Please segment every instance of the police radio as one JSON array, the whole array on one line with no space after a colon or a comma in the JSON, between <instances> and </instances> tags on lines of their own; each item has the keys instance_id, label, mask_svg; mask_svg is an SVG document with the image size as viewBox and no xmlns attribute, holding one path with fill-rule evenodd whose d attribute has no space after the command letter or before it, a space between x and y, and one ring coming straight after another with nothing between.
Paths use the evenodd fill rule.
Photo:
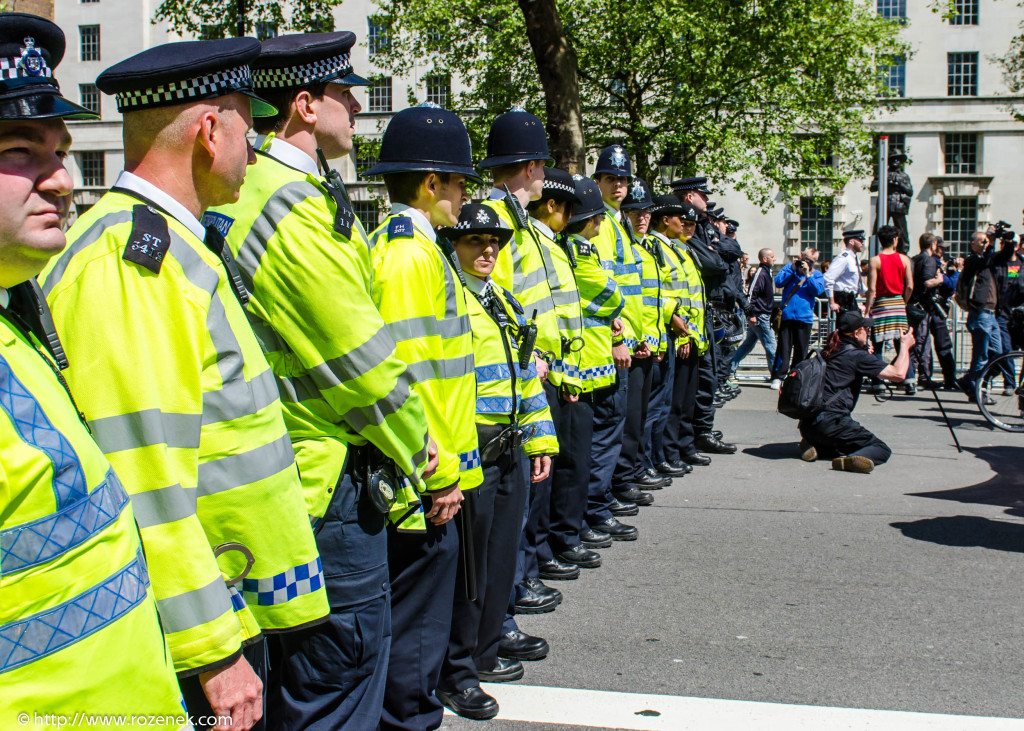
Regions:
<instances>
[{"instance_id":1,"label":"police radio","mask_svg":"<svg viewBox=\"0 0 1024 731\"><path fill-rule=\"evenodd\" d=\"M318 147L316 153L320 167L325 177L324 186L335 201L336 207L334 230L347 238L350 238L355 216L347 191L339 173L334 169L330 168L322 149Z\"/></svg>"},{"instance_id":2,"label":"police radio","mask_svg":"<svg viewBox=\"0 0 1024 731\"><path fill-rule=\"evenodd\" d=\"M518 198L511 193L507 185L503 185L506 194L504 200L509 210L518 229L528 228L528 215L522 205Z\"/></svg>"},{"instance_id":3,"label":"police radio","mask_svg":"<svg viewBox=\"0 0 1024 731\"><path fill-rule=\"evenodd\" d=\"M538 330L536 323L536 319L538 311L535 309L531 318L527 323L519 326L519 364L521 369L526 370L533 355L533 351L537 340Z\"/></svg>"}]
</instances>

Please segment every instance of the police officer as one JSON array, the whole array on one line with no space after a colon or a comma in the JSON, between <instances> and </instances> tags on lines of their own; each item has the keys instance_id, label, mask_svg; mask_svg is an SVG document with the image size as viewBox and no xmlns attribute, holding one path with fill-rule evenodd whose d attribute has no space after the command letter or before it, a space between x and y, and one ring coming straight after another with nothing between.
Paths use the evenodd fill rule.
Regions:
<instances>
[{"instance_id":1,"label":"police officer","mask_svg":"<svg viewBox=\"0 0 1024 731\"><path fill-rule=\"evenodd\" d=\"M627 193L627 186L633 179L631 158L620 145L611 145L601 150L593 176L601 191L605 206L605 213L598 236L593 240L602 265L616 281L624 302L622 317L624 332L613 340L613 354L617 371L617 381L614 389L602 389L601 398L595 391L591 478L587 515L590 531L584 531L584 542L596 547L610 544L610 540L636 540L635 527L620 524L611 510L623 505L650 505L654 497L629 483L615 482L614 476L628 421L631 434L642 434L642 423L638 423L638 415L627 413L630 370L634 359L651 358L650 346L643 341L642 302L639 272L637 268L628 221L623 223L619 217L619 208ZM634 388L643 388L643 378L636 378Z\"/></svg>"},{"instance_id":2,"label":"police officer","mask_svg":"<svg viewBox=\"0 0 1024 731\"><path fill-rule=\"evenodd\" d=\"M864 286L858 256L865 246L865 234L863 230L848 230L843 232L845 250L833 259L824 275L825 293L828 298L830 310L835 313L860 310L856 298L864 293Z\"/></svg>"},{"instance_id":3,"label":"police officer","mask_svg":"<svg viewBox=\"0 0 1024 731\"><path fill-rule=\"evenodd\" d=\"M514 235L493 210L481 204L464 205L457 226L440 228L439 234L452 241L461 268L472 330L477 377L476 422L484 479L480 487L467 493L464 512L472 526L462 540L472 542L475 567L463 561L458 568L461 583L475 585L475 591L466 591L456 596L448 650L436 695L457 714L476 719L492 718L499 711L497 702L480 688L479 668L490 670L496 666L503 618L514 580L521 533L518 525L527 502L528 482L544 482L550 474L551 455L559 452L550 413L531 350L518 352L524 346L528 326L524 310L514 297L490 278L499 251Z\"/></svg>"},{"instance_id":4,"label":"police officer","mask_svg":"<svg viewBox=\"0 0 1024 731\"><path fill-rule=\"evenodd\" d=\"M66 374L96 439L131 492L164 628L190 713L256 717L259 706L266 661L261 631L280 632L322 621L329 611L321 568L274 379L242 308L248 299L229 251L216 231L207 231L198 220L206 208L235 199L253 154L246 137L252 115L273 114L275 108L253 95L249 65L260 52L255 38L172 43L148 49L104 71L96 81L102 92L115 95L123 120L126 168L112 189L69 230L70 248L43 273L43 286L72 363Z\"/></svg>"},{"instance_id":5,"label":"police officer","mask_svg":"<svg viewBox=\"0 0 1024 731\"><path fill-rule=\"evenodd\" d=\"M59 372L68 363L34 278L48 259L65 248L61 227L71 204L72 181L62 162L71 143L64 119L94 119L96 115L61 97L53 72L65 53L65 36L53 22L23 13L0 14L0 58L5 71L0 93L0 210L4 224L0 239L0 374L4 384L0 441L5 483L0 504L0 533L3 537L3 589L0 593L0 641L6 649L0 657L0 683L3 687L0 727L12 729L26 725L25 715L61 714L66 720L81 712L127 716L140 710L168 717L167 728L190 728L182 709L180 692L162 635L132 507L120 480L92 439Z\"/></svg>"},{"instance_id":6,"label":"police officer","mask_svg":"<svg viewBox=\"0 0 1024 731\"><path fill-rule=\"evenodd\" d=\"M280 690L268 699L275 728L307 728L322 722L337 727L375 727L380 718L391 638L390 606L385 523L388 506L371 474L386 469L405 476L417 487L432 471L437 459L428 464L428 441L422 400L412 388L406 365L395 356L395 342L371 298L372 270L365 232L353 213L340 177L318 167L318 158L337 158L352 151L353 117L361 109L351 90L367 83L353 72L350 56L355 34L345 32L287 35L265 41L254 67L255 88L279 109L275 116L255 119L258 151L237 202L208 211L203 220L225 234L250 296L247 311L286 397L284 409L325 574L331 606L330 621L282 637L272 646L272 666L282 679Z\"/></svg>"},{"instance_id":7,"label":"police officer","mask_svg":"<svg viewBox=\"0 0 1024 731\"><path fill-rule=\"evenodd\" d=\"M707 179L703 177L692 177L672 181L671 187L678 200L694 208L698 217L693 237L687 242L687 248L700 272L705 289L705 311L704 324L709 343L708 350L701 357L695 409L693 418L696 448L710 453L731 454L736 452L735 445L724 442L721 433L713 429L715 408L725 402L715 399L715 394L718 389L717 364L721 356L713 339L712 321L716 304L725 301L724 285L728 272L728 268L718 247L718 236L707 215L708 197ZM690 456L698 462L704 461Z\"/></svg>"},{"instance_id":8,"label":"police officer","mask_svg":"<svg viewBox=\"0 0 1024 731\"><path fill-rule=\"evenodd\" d=\"M646 426L655 368L661 369L667 344L665 329L660 269L662 258L656 239L647 242L653 204L649 187L643 179L635 176L620 207L624 221L628 219L634 258L638 265L641 278L642 312L641 334L651 356L644 358L634 358L630 368L630 387L627 398L626 421L620 453L613 479L613 490L621 491L630 487L657 490L670 484L671 479L654 472L652 465L647 464L650 447L649 442L645 445Z\"/></svg>"},{"instance_id":9,"label":"police officer","mask_svg":"<svg viewBox=\"0 0 1024 731\"><path fill-rule=\"evenodd\" d=\"M388 529L389 572L391 581L393 634L381 728L434 729L441 723L443 708L434 694L448 645L459 557L459 535L453 522L463 500L462 492L476 488L483 482L474 414L476 385L472 337L466 299L451 244L436 235L436 227L456 225L462 205L467 202L466 181L480 182L473 168L470 141L464 125L456 115L430 104L397 112L383 134L378 161L365 175L382 176L392 205L391 212L371 235L374 301L397 342L397 354L414 377L413 390L423 399L429 431L437 436L438 466L420 497L421 504L395 505Z\"/></svg>"}]
</instances>

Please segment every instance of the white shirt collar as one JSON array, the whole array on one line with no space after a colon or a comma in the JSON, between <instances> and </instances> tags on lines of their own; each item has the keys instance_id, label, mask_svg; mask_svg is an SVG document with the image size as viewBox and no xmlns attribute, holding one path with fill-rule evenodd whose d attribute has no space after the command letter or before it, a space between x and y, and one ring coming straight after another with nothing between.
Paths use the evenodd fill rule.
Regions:
<instances>
[{"instance_id":1,"label":"white shirt collar","mask_svg":"<svg viewBox=\"0 0 1024 731\"><path fill-rule=\"evenodd\" d=\"M505 190L494 187L493 186L488 196L488 200L503 200L506 195Z\"/></svg>"},{"instance_id":2,"label":"white shirt collar","mask_svg":"<svg viewBox=\"0 0 1024 731\"><path fill-rule=\"evenodd\" d=\"M7 308L10 302L10 296L8 290L5 288L0 287L0 307Z\"/></svg>"},{"instance_id":3,"label":"white shirt collar","mask_svg":"<svg viewBox=\"0 0 1024 731\"><path fill-rule=\"evenodd\" d=\"M138 176L123 170L115 183L115 187L123 188L138 193L157 205L187 228L201 241L205 241L206 229L194 215L180 203L167 193L150 182Z\"/></svg>"},{"instance_id":4,"label":"white shirt collar","mask_svg":"<svg viewBox=\"0 0 1024 731\"><path fill-rule=\"evenodd\" d=\"M664 235L654 230L650 230L648 235L656 238L662 243L667 245L671 245L671 241Z\"/></svg>"},{"instance_id":5,"label":"white shirt collar","mask_svg":"<svg viewBox=\"0 0 1024 731\"><path fill-rule=\"evenodd\" d=\"M279 162L299 171L317 177L320 173L316 160L305 152L294 145L279 138L275 137L270 140L269 146L265 147L267 135L257 135L255 147Z\"/></svg>"},{"instance_id":6,"label":"white shirt collar","mask_svg":"<svg viewBox=\"0 0 1024 731\"><path fill-rule=\"evenodd\" d=\"M539 220L534 218L531 215L530 220L535 228L542 233L548 238L553 241L556 239L556 235L546 224Z\"/></svg>"},{"instance_id":7,"label":"white shirt collar","mask_svg":"<svg viewBox=\"0 0 1024 731\"><path fill-rule=\"evenodd\" d=\"M469 272L463 271L467 288L475 294L482 295L491 285L491 281L489 277L486 279L481 279Z\"/></svg>"},{"instance_id":8,"label":"white shirt collar","mask_svg":"<svg viewBox=\"0 0 1024 731\"><path fill-rule=\"evenodd\" d=\"M417 228L432 241L436 241L436 232L424 214L420 211L408 205L400 203L393 203L391 211L391 215L402 215L407 216L412 219Z\"/></svg>"}]
</instances>

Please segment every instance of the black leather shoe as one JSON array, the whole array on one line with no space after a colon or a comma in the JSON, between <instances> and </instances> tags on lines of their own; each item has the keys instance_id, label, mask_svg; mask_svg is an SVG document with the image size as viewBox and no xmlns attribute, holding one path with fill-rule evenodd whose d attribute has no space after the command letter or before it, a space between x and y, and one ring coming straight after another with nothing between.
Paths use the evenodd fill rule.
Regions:
<instances>
[{"instance_id":1,"label":"black leather shoe","mask_svg":"<svg viewBox=\"0 0 1024 731\"><path fill-rule=\"evenodd\" d=\"M525 672L522 663L518 660L510 659L499 657L494 669L490 671L478 671L479 680L486 682L509 682L518 680L523 677Z\"/></svg>"},{"instance_id":2,"label":"black leather shoe","mask_svg":"<svg viewBox=\"0 0 1024 731\"><path fill-rule=\"evenodd\" d=\"M659 490L671 484L671 479L657 474L654 470L645 471L642 477L634 481L634 485L639 489L650 490Z\"/></svg>"},{"instance_id":3,"label":"black leather shoe","mask_svg":"<svg viewBox=\"0 0 1024 731\"><path fill-rule=\"evenodd\" d=\"M622 502L614 498L612 504L610 507L610 511L613 516L621 517L626 516L633 516L639 514L639 507L634 503L626 502Z\"/></svg>"},{"instance_id":4,"label":"black leather shoe","mask_svg":"<svg viewBox=\"0 0 1024 731\"><path fill-rule=\"evenodd\" d=\"M600 554L590 550L581 545L579 545L562 552L557 557L558 560L582 568L598 568L601 564L601 559Z\"/></svg>"},{"instance_id":5,"label":"black leather shoe","mask_svg":"<svg viewBox=\"0 0 1024 731\"><path fill-rule=\"evenodd\" d=\"M612 542L611 537L607 534L593 530L589 527L584 527L580 533L580 539L583 546L589 549L610 547Z\"/></svg>"},{"instance_id":6,"label":"black leather shoe","mask_svg":"<svg viewBox=\"0 0 1024 731\"><path fill-rule=\"evenodd\" d=\"M708 433L710 434L714 437L720 440L723 439L723 432L719 430L713 430Z\"/></svg>"},{"instance_id":7,"label":"black leather shoe","mask_svg":"<svg viewBox=\"0 0 1024 731\"><path fill-rule=\"evenodd\" d=\"M549 645L543 638L532 636L518 630L514 630L504 634L499 642L497 653L499 657L523 661L541 660L549 653Z\"/></svg>"},{"instance_id":8,"label":"black leather shoe","mask_svg":"<svg viewBox=\"0 0 1024 731\"><path fill-rule=\"evenodd\" d=\"M726 401L716 397L713 400L713 408L721 408L725 406Z\"/></svg>"},{"instance_id":9,"label":"black leather shoe","mask_svg":"<svg viewBox=\"0 0 1024 731\"><path fill-rule=\"evenodd\" d=\"M730 401L737 397L738 394L719 389L714 393L714 398L725 401Z\"/></svg>"},{"instance_id":10,"label":"black leather shoe","mask_svg":"<svg viewBox=\"0 0 1024 731\"><path fill-rule=\"evenodd\" d=\"M697 449L715 454L734 454L737 450L735 445L725 443L709 434L697 436L694 443Z\"/></svg>"},{"instance_id":11,"label":"black leather shoe","mask_svg":"<svg viewBox=\"0 0 1024 731\"><path fill-rule=\"evenodd\" d=\"M579 567L571 564L565 563L556 559L551 559L553 560L540 562L539 567L539 578L546 580L574 580L578 578L580 573Z\"/></svg>"},{"instance_id":12,"label":"black leather shoe","mask_svg":"<svg viewBox=\"0 0 1024 731\"><path fill-rule=\"evenodd\" d=\"M478 686L472 686L460 692L447 692L437 688L435 692L438 699L445 706L458 715L467 718L477 720L487 720L495 717L499 711L499 707L497 701Z\"/></svg>"},{"instance_id":13,"label":"black leather shoe","mask_svg":"<svg viewBox=\"0 0 1024 731\"><path fill-rule=\"evenodd\" d=\"M613 540L620 541L630 541L637 540L638 536L638 531L635 527L624 524L613 518L600 523L597 527L602 531L610 535Z\"/></svg>"},{"instance_id":14,"label":"black leather shoe","mask_svg":"<svg viewBox=\"0 0 1024 731\"><path fill-rule=\"evenodd\" d=\"M705 455L695 452L692 454L682 456L682 460L688 464L692 465L705 466L709 465L711 462L711 458Z\"/></svg>"},{"instance_id":15,"label":"black leather shoe","mask_svg":"<svg viewBox=\"0 0 1024 731\"><path fill-rule=\"evenodd\" d=\"M559 605L563 601L563 595L559 590L546 586L538 577L531 577L526 579L519 585L527 587L540 596L549 596L554 598Z\"/></svg>"},{"instance_id":16,"label":"black leather shoe","mask_svg":"<svg viewBox=\"0 0 1024 731\"><path fill-rule=\"evenodd\" d=\"M624 502L631 502L637 505L649 505L653 503L653 496L636 488L631 486L628 490L613 491L613 497L617 500Z\"/></svg>"},{"instance_id":17,"label":"black leather shoe","mask_svg":"<svg viewBox=\"0 0 1024 731\"><path fill-rule=\"evenodd\" d=\"M677 477L685 475L688 471L685 464L681 467L675 467L667 462L662 462L655 466L655 469L659 474L671 477Z\"/></svg>"},{"instance_id":18,"label":"black leather shoe","mask_svg":"<svg viewBox=\"0 0 1024 731\"><path fill-rule=\"evenodd\" d=\"M682 470L682 474L688 474L693 471L693 467L689 464L683 459L676 459L668 463L671 468L678 470Z\"/></svg>"},{"instance_id":19,"label":"black leather shoe","mask_svg":"<svg viewBox=\"0 0 1024 731\"><path fill-rule=\"evenodd\" d=\"M530 587L524 584L520 584L516 589L516 593L515 610L517 614L539 614L552 612L558 607L558 600L553 596L547 596L539 594Z\"/></svg>"}]
</instances>

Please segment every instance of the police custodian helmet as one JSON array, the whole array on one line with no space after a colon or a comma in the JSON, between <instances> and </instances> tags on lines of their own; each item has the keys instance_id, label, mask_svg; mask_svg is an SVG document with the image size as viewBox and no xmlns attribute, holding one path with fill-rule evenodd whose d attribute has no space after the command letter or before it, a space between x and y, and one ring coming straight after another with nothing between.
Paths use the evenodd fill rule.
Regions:
<instances>
[{"instance_id":1,"label":"police custodian helmet","mask_svg":"<svg viewBox=\"0 0 1024 731\"><path fill-rule=\"evenodd\" d=\"M58 84L52 73L63 58L66 46L64 32L52 21L30 14L11 12L0 13L0 120L53 118L82 119L96 119L97 115L61 96Z\"/></svg>"},{"instance_id":2,"label":"police custodian helmet","mask_svg":"<svg viewBox=\"0 0 1024 731\"><path fill-rule=\"evenodd\" d=\"M626 196L622 201L620 208L624 210L646 210L654 207L654 202L649 187L643 179L636 177L631 183Z\"/></svg>"},{"instance_id":3,"label":"police custodian helmet","mask_svg":"<svg viewBox=\"0 0 1024 731\"><path fill-rule=\"evenodd\" d=\"M466 127L458 116L433 104L425 103L418 106L405 109L394 115L385 130L381 142L378 163L364 173L363 177L378 176L401 172L436 172L460 174L477 184L482 183L473 166L471 143Z\"/></svg>"},{"instance_id":4,"label":"police custodian helmet","mask_svg":"<svg viewBox=\"0 0 1024 731\"><path fill-rule=\"evenodd\" d=\"M573 213L568 222L570 224L579 222L605 212L605 206L600 189L594 180L580 176L574 176L576 190L575 194L580 204L573 207Z\"/></svg>"},{"instance_id":5,"label":"police custodian helmet","mask_svg":"<svg viewBox=\"0 0 1024 731\"><path fill-rule=\"evenodd\" d=\"M633 171L631 159L629 155L621 145L615 144L604 148L599 154L594 175L606 174L633 179Z\"/></svg>"},{"instance_id":6,"label":"police custodian helmet","mask_svg":"<svg viewBox=\"0 0 1024 731\"><path fill-rule=\"evenodd\" d=\"M547 137L543 124L539 118L521 108L514 109L497 117L490 127L487 145L487 157L478 164L478 168L487 169L520 162L535 160L553 161L549 152Z\"/></svg>"}]
</instances>

